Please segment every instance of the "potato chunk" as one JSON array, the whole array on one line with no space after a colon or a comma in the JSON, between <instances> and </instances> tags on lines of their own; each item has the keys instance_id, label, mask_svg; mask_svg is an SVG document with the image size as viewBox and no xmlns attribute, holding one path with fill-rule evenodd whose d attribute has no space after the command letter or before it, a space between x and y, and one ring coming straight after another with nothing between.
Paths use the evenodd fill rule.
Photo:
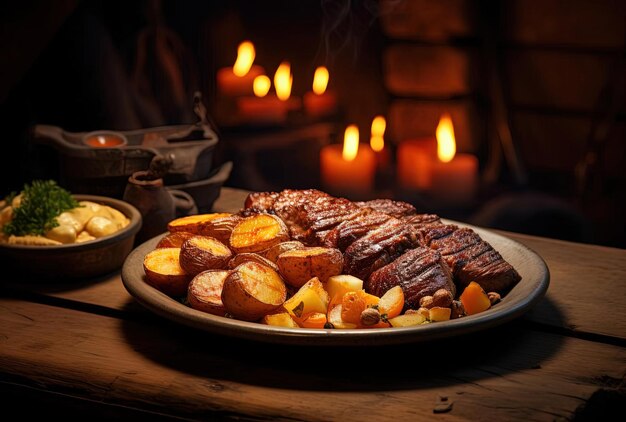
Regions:
<instances>
[{"instance_id":1,"label":"potato chunk","mask_svg":"<svg viewBox=\"0 0 626 422\"><path fill-rule=\"evenodd\" d=\"M232 214L226 213L212 213L210 214L201 214L182 217L171 221L168 225L168 230L172 233L181 231L190 232L196 234L200 234L200 231L204 224L218 218L223 218Z\"/></svg>"},{"instance_id":2,"label":"potato chunk","mask_svg":"<svg viewBox=\"0 0 626 422\"><path fill-rule=\"evenodd\" d=\"M271 314L267 315L263 317L262 322L263 323L268 325L286 327L295 328L299 328L299 326L296 322L291 316L291 315L286 312L281 312L283 313Z\"/></svg>"},{"instance_id":3,"label":"potato chunk","mask_svg":"<svg viewBox=\"0 0 626 422\"><path fill-rule=\"evenodd\" d=\"M188 274L195 275L203 271L213 269L225 269L231 257L232 253L229 248L215 238L204 236L193 236L182 243L180 255L180 265Z\"/></svg>"},{"instance_id":4,"label":"potato chunk","mask_svg":"<svg viewBox=\"0 0 626 422\"><path fill-rule=\"evenodd\" d=\"M237 215L229 214L228 215L215 218L205 222L199 227L199 234L216 238L223 243L229 246L230 238L232 232L234 228L243 218Z\"/></svg>"},{"instance_id":5,"label":"potato chunk","mask_svg":"<svg viewBox=\"0 0 626 422\"><path fill-rule=\"evenodd\" d=\"M288 229L282 220L277 216L266 214L258 214L244 219L235 226L230 237L230 245L236 253L253 252L259 252L264 251L273 246L289 239Z\"/></svg>"},{"instance_id":6,"label":"potato chunk","mask_svg":"<svg viewBox=\"0 0 626 422\"><path fill-rule=\"evenodd\" d=\"M241 253L234 256L228 263L228 268L232 269L245 262L250 261L256 262L267 266L271 268L276 271L279 271L278 266L272 262L260 255L255 253Z\"/></svg>"},{"instance_id":7,"label":"potato chunk","mask_svg":"<svg viewBox=\"0 0 626 422\"><path fill-rule=\"evenodd\" d=\"M290 250L278 256L277 263L281 273L285 278L286 282L295 287L300 287L312 278L317 277L323 282L327 281L329 277L340 274L343 269L343 255L339 249L319 247L306 247L308 248Z\"/></svg>"},{"instance_id":8,"label":"potato chunk","mask_svg":"<svg viewBox=\"0 0 626 422\"><path fill-rule=\"evenodd\" d=\"M185 295L191 278L180 265L179 257L180 253L180 248L163 248L153 250L145 256L143 264L147 283L166 294L173 296L181 296Z\"/></svg>"},{"instance_id":9,"label":"potato chunk","mask_svg":"<svg viewBox=\"0 0 626 422\"><path fill-rule=\"evenodd\" d=\"M318 278L313 278L306 283L288 300L283 304L283 308L285 308L290 315L297 318L301 318L306 314L313 313L313 312L326 314L328 309L329 297L324 287Z\"/></svg>"},{"instance_id":10,"label":"potato chunk","mask_svg":"<svg viewBox=\"0 0 626 422\"><path fill-rule=\"evenodd\" d=\"M269 267L256 262L248 261L236 267L229 275L225 281L222 293L222 298L226 311L238 319L251 321L255 321L268 314L280 306L285 301L287 292L284 282L279 274Z\"/></svg>"},{"instance_id":11,"label":"potato chunk","mask_svg":"<svg viewBox=\"0 0 626 422\"><path fill-rule=\"evenodd\" d=\"M275 245L270 248L265 252L264 256L269 260L275 263L279 255L287 251L295 249L302 249L305 247L304 244L298 241L288 241L286 242L282 242Z\"/></svg>"},{"instance_id":12,"label":"potato chunk","mask_svg":"<svg viewBox=\"0 0 626 422\"><path fill-rule=\"evenodd\" d=\"M215 270L209 270L200 273L193 278L189 285L188 290L187 299L190 306L195 309L212 314L220 316L225 316L225 308L222 301L221 296L225 279L230 273L229 271Z\"/></svg>"},{"instance_id":13,"label":"potato chunk","mask_svg":"<svg viewBox=\"0 0 626 422\"><path fill-rule=\"evenodd\" d=\"M181 248L183 243L190 238L194 236L194 234L190 232L182 232L178 232L170 233L166 235L160 240L156 246L156 248L169 248L173 247L177 248Z\"/></svg>"}]
</instances>

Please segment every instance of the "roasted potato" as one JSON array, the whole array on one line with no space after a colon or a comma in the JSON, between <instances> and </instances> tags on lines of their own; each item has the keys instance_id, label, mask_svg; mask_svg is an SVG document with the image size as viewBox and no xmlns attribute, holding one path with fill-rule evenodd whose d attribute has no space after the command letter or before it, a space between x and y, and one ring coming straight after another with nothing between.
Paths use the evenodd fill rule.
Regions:
<instances>
[{"instance_id":1,"label":"roasted potato","mask_svg":"<svg viewBox=\"0 0 626 422\"><path fill-rule=\"evenodd\" d=\"M146 276L147 283L166 294L173 296L182 296L186 294L191 277L181 266L179 259L181 249L177 248L163 248L153 250L145 256L143 265Z\"/></svg>"},{"instance_id":2,"label":"roasted potato","mask_svg":"<svg viewBox=\"0 0 626 422\"><path fill-rule=\"evenodd\" d=\"M262 252L279 243L289 240L289 233L287 228L283 221L278 217L270 214L258 214L243 219L236 225L231 234L229 243L231 247L236 253L253 252Z\"/></svg>"},{"instance_id":3,"label":"roasted potato","mask_svg":"<svg viewBox=\"0 0 626 422\"><path fill-rule=\"evenodd\" d=\"M188 274L195 275L203 271L214 269L224 269L232 256L231 250L222 243L213 237L199 236L194 236L183 242L180 252L180 265Z\"/></svg>"},{"instance_id":4,"label":"roasted potato","mask_svg":"<svg viewBox=\"0 0 626 422\"><path fill-rule=\"evenodd\" d=\"M267 266L271 268L276 271L279 271L278 266L274 263L260 255L255 253L241 253L234 256L228 263L228 268L233 269L239 265L245 262L250 261L256 262Z\"/></svg>"},{"instance_id":5,"label":"roasted potato","mask_svg":"<svg viewBox=\"0 0 626 422\"><path fill-rule=\"evenodd\" d=\"M232 215L229 213L212 213L210 214L201 214L182 217L171 221L168 225L168 230L172 233L181 231L194 233L195 234L200 234L200 231L203 225L215 219L226 217Z\"/></svg>"},{"instance_id":6,"label":"roasted potato","mask_svg":"<svg viewBox=\"0 0 626 422\"><path fill-rule=\"evenodd\" d=\"M230 237L234 228L243 218L235 214L231 214L222 217L218 217L205 222L199 228L199 234L216 238L217 239L228 246L230 245Z\"/></svg>"},{"instance_id":7,"label":"roasted potato","mask_svg":"<svg viewBox=\"0 0 626 422\"><path fill-rule=\"evenodd\" d=\"M343 267L343 255L338 249L321 247L305 247L307 248L290 250L279 255L277 262L280 271L286 282L295 287L300 287L309 280L315 277L319 278L321 282L326 282L329 277L341 274Z\"/></svg>"},{"instance_id":8,"label":"roasted potato","mask_svg":"<svg viewBox=\"0 0 626 422\"><path fill-rule=\"evenodd\" d=\"M222 301L227 312L238 319L252 321L257 320L270 313L283 304L286 298L286 287L280 275L270 267L249 260L238 266L229 274L224 283L222 294Z\"/></svg>"},{"instance_id":9,"label":"roasted potato","mask_svg":"<svg viewBox=\"0 0 626 422\"><path fill-rule=\"evenodd\" d=\"M328 294L321 283L318 278L313 278L303 285L291 298L284 302L283 307L289 314L296 318L302 318L304 314L315 313L321 313L326 314L328 310L329 300Z\"/></svg>"},{"instance_id":10,"label":"roasted potato","mask_svg":"<svg viewBox=\"0 0 626 422\"><path fill-rule=\"evenodd\" d=\"M170 233L166 235L160 240L156 246L156 248L170 248L172 247L177 248L181 248L183 243L188 239L195 235L190 232L186 232L180 231L182 232L178 232Z\"/></svg>"},{"instance_id":11,"label":"roasted potato","mask_svg":"<svg viewBox=\"0 0 626 422\"><path fill-rule=\"evenodd\" d=\"M208 270L197 274L191 281L188 287L187 301L192 308L215 315L221 316L225 316L225 309L221 297L224 283L226 278L230 272L222 270Z\"/></svg>"},{"instance_id":12,"label":"roasted potato","mask_svg":"<svg viewBox=\"0 0 626 422\"><path fill-rule=\"evenodd\" d=\"M299 241L289 241L285 242L282 242L275 245L268 249L264 254L265 258L275 263L279 255L287 251L295 249L302 249L305 247L303 243Z\"/></svg>"},{"instance_id":13,"label":"roasted potato","mask_svg":"<svg viewBox=\"0 0 626 422\"><path fill-rule=\"evenodd\" d=\"M296 328L300 328L296 321L292 318L290 314L286 312L281 312L283 313L270 314L263 316L262 323L269 325L285 327Z\"/></svg>"}]
</instances>

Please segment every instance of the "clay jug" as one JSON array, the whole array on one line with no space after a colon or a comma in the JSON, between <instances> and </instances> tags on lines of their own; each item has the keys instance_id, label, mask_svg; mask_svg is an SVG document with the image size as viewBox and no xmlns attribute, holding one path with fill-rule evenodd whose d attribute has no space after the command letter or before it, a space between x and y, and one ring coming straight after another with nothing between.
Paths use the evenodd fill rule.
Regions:
<instances>
[{"instance_id":1,"label":"clay jug","mask_svg":"<svg viewBox=\"0 0 626 422\"><path fill-rule=\"evenodd\" d=\"M167 231L167 223L180 216L195 214L198 212L194 199L188 193L179 190L167 189L164 185L162 178L154 179L149 171L137 171L130 176L123 196L123 200L135 206L142 215L142 227L136 237L136 243L138 244Z\"/></svg>"}]
</instances>

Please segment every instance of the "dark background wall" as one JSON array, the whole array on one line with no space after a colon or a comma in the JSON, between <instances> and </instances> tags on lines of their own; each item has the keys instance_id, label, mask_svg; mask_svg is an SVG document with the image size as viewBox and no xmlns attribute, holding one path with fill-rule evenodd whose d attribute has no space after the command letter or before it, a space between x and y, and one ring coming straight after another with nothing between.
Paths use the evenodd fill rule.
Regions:
<instances>
[{"instance_id":1,"label":"dark background wall","mask_svg":"<svg viewBox=\"0 0 626 422\"><path fill-rule=\"evenodd\" d=\"M220 67L232 65L238 42L250 38L257 46L257 62L272 72L282 60L290 60L294 76L294 96L306 93L315 66L325 63L331 71L331 86L337 90L341 107L333 124L358 123L364 138L373 115L387 115L390 149L404 140L432 134L442 111L449 111L455 123L459 151L477 154L484 178L479 203L452 216L494 227L624 247L626 203L624 92L625 3L618 1L555 0L539 1L477 2L466 0L360 1L316 0L239 1L132 2L116 1L13 2L2 6L0 112L3 130L0 194L17 188L34 177L55 177L55 152L32 144L30 129L36 123L54 124L75 132L102 129L126 130L169 124L194 122L190 95L200 89L212 114L218 116L215 74ZM511 134L525 177L520 181L499 148L499 128L504 123ZM222 157L238 159L227 146L234 132L214 122L222 132ZM165 38L151 38L148 30L159 22ZM249 188L243 180L232 179L238 187ZM299 175L291 174L292 180L282 180L286 188Z\"/></svg>"}]
</instances>

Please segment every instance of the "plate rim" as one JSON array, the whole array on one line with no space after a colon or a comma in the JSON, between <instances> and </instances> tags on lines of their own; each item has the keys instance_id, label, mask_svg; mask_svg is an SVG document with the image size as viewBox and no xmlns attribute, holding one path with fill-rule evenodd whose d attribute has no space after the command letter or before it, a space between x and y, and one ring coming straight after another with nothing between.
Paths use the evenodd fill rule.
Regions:
<instances>
[{"instance_id":1,"label":"plate rim","mask_svg":"<svg viewBox=\"0 0 626 422\"><path fill-rule=\"evenodd\" d=\"M531 290L527 295L507 303L508 293L499 305L481 313L457 319L412 327L405 327L350 330L293 328L270 326L255 322L248 322L209 314L192 308L161 292L144 281L143 276L137 277L134 273L138 271L133 265L139 255L144 255L155 247L158 242L166 233L160 234L136 247L127 257L122 267L121 277L124 286L131 296L143 306L160 316L191 327L213 333L267 343L299 345L333 346L376 345L385 345L429 341L447 337L479 331L503 324L524 314L544 297L549 286L550 276L549 268L541 256L524 244L491 230L452 220L442 219L446 223L471 228L501 253L498 247L492 243L508 242L524 252L537 267L540 277L536 280L521 280L512 291L520 287ZM143 274L143 266L139 272Z\"/></svg>"}]
</instances>

